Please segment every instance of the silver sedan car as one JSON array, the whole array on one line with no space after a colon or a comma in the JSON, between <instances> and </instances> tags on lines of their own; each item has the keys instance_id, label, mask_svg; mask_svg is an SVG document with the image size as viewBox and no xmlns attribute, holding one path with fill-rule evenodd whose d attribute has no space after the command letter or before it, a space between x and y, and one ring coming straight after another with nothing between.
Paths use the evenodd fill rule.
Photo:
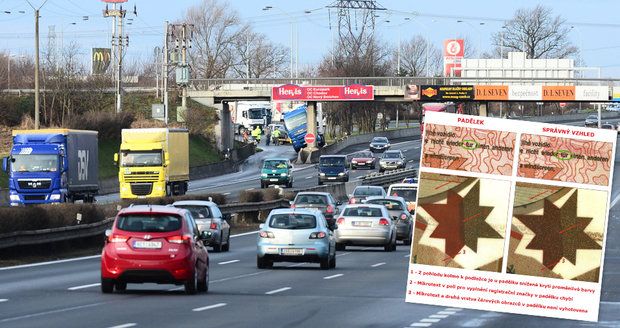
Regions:
<instances>
[{"instance_id":1,"label":"silver sedan car","mask_svg":"<svg viewBox=\"0 0 620 328\"><path fill-rule=\"evenodd\" d=\"M345 250L347 245L368 246L383 246L385 251L392 251L396 250L396 226L391 218L390 214L385 206L372 204L348 204L342 211L340 216L337 220L336 241L336 250Z\"/></svg>"},{"instance_id":2,"label":"silver sedan car","mask_svg":"<svg viewBox=\"0 0 620 328\"><path fill-rule=\"evenodd\" d=\"M216 203L210 201L188 200L186 201L178 201L171 204L175 207L182 208L189 210L195 220L199 230L202 231L210 232L210 238L205 240L205 244L212 247L214 252L229 251L230 247L230 225L224 218Z\"/></svg>"},{"instance_id":3,"label":"silver sedan car","mask_svg":"<svg viewBox=\"0 0 620 328\"><path fill-rule=\"evenodd\" d=\"M257 265L258 269L271 268L274 262L319 262L321 269L327 270L336 266L336 258L335 239L332 232L328 227L327 222L321 212L313 209L276 209L271 211L264 224L261 224L257 243Z\"/></svg>"}]
</instances>

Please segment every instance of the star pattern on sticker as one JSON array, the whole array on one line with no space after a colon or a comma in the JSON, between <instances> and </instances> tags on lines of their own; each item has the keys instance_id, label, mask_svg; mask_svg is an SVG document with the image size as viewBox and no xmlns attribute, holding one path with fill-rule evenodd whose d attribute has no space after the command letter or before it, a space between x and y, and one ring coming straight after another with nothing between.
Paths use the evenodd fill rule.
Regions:
<instances>
[{"instance_id":1,"label":"star pattern on sticker","mask_svg":"<svg viewBox=\"0 0 620 328\"><path fill-rule=\"evenodd\" d=\"M464 197L451 190L446 191L447 204L421 204L420 206L438 222L438 225L430 236L434 238L440 238L445 239L445 252L449 257L454 257L466 246L478 253L478 238L502 238L500 234L491 227L486 221L486 219L494 207L490 206L480 206L479 202L480 192L480 182L479 179Z\"/></svg>"},{"instance_id":2,"label":"star pattern on sticker","mask_svg":"<svg viewBox=\"0 0 620 328\"><path fill-rule=\"evenodd\" d=\"M567 200L562 207L558 207L551 201L547 198L544 199L543 215L516 215L514 216L534 232L535 236L526 247L528 249L543 251L543 265L551 270L564 258L576 266L576 251L579 249L601 249L601 246L597 243L583 231L589 225L593 218L589 217L577 217L577 190Z\"/></svg>"}]
</instances>

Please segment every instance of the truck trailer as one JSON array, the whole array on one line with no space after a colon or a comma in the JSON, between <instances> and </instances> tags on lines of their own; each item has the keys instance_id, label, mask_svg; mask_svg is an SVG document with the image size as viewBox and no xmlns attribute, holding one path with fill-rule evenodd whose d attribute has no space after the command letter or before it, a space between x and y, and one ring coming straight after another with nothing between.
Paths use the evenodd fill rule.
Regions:
<instances>
[{"instance_id":1,"label":"truck trailer","mask_svg":"<svg viewBox=\"0 0 620 328\"><path fill-rule=\"evenodd\" d=\"M122 138L120 152L114 155L114 161L119 167L119 176L120 197L123 199L157 197L185 194L188 188L189 176L189 134L187 129L155 128L147 128L143 129L123 129L121 133Z\"/></svg>"},{"instance_id":2,"label":"truck trailer","mask_svg":"<svg viewBox=\"0 0 620 328\"><path fill-rule=\"evenodd\" d=\"M11 206L67 202L73 202L80 199L86 202L93 202L98 191L98 131L93 131L62 129L43 129L39 130L12 130L13 143L9 157L3 158L3 170L9 174L9 200Z\"/></svg>"}]
</instances>

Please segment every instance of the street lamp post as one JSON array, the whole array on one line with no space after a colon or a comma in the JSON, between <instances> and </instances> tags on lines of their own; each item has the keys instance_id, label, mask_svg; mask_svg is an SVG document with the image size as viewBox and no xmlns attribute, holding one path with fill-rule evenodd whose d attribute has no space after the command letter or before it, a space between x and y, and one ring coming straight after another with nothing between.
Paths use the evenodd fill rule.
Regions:
<instances>
[{"instance_id":1,"label":"street lamp post","mask_svg":"<svg viewBox=\"0 0 620 328\"><path fill-rule=\"evenodd\" d=\"M477 27L469 22L464 20L457 20L457 23L465 23L471 27L477 32L478 46L477 54L478 58L480 57L481 49L481 30ZM480 26L485 25L484 21L479 23Z\"/></svg>"},{"instance_id":2,"label":"street lamp post","mask_svg":"<svg viewBox=\"0 0 620 328\"><path fill-rule=\"evenodd\" d=\"M261 10L266 11L274 9L278 10L289 18L291 27L290 36L290 45L291 43L290 52L290 78L292 79L298 76L298 66L296 61L298 61L298 49L295 49L295 56L293 52L296 45L298 48L298 43L295 39L295 35L293 27L294 22L296 27L297 21L288 13L277 7L270 6L266 6Z\"/></svg>"}]
</instances>

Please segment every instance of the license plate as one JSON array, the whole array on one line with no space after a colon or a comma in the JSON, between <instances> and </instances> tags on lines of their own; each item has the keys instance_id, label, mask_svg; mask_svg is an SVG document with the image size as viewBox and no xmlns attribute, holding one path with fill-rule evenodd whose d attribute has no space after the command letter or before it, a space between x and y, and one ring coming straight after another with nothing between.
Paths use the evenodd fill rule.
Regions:
<instances>
[{"instance_id":1,"label":"license plate","mask_svg":"<svg viewBox=\"0 0 620 328\"><path fill-rule=\"evenodd\" d=\"M328 177L328 180L336 180L336 177Z\"/></svg>"},{"instance_id":2,"label":"license plate","mask_svg":"<svg viewBox=\"0 0 620 328\"><path fill-rule=\"evenodd\" d=\"M366 164L367 163L359 163L356 165L362 165L362 166Z\"/></svg>"},{"instance_id":3,"label":"license plate","mask_svg":"<svg viewBox=\"0 0 620 328\"><path fill-rule=\"evenodd\" d=\"M280 255L300 256L302 255L304 255L304 249L302 248L282 248L280 251Z\"/></svg>"},{"instance_id":4,"label":"license plate","mask_svg":"<svg viewBox=\"0 0 620 328\"><path fill-rule=\"evenodd\" d=\"M270 182L276 182L279 180L277 179L270 179Z\"/></svg>"},{"instance_id":5,"label":"license plate","mask_svg":"<svg viewBox=\"0 0 620 328\"><path fill-rule=\"evenodd\" d=\"M361 227L370 227L372 226L372 222L368 221L352 221L352 225L354 226Z\"/></svg>"},{"instance_id":6,"label":"license plate","mask_svg":"<svg viewBox=\"0 0 620 328\"><path fill-rule=\"evenodd\" d=\"M133 244L134 249L135 248L152 249L159 249L162 247L162 243L159 241L135 241Z\"/></svg>"}]
</instances>

